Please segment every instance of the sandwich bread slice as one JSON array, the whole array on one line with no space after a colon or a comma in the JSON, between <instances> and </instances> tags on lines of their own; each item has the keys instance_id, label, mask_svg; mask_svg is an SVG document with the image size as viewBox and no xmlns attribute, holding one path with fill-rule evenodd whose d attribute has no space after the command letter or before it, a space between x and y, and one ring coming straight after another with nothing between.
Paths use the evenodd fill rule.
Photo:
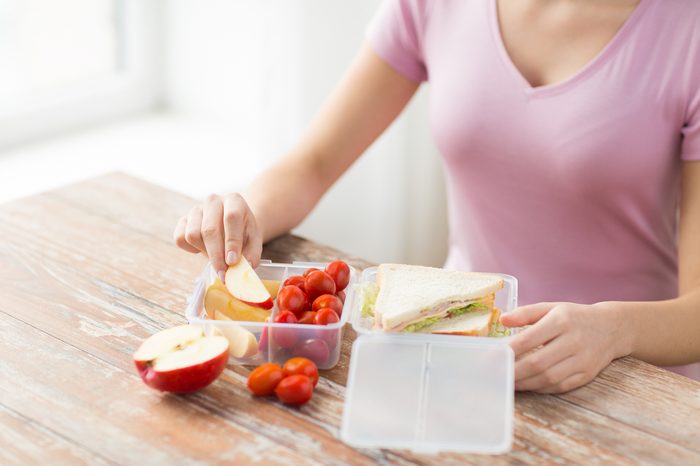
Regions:
<instances>
[{"instance_id":1,"label":"sandwich bread slice","mask_svg":"<svg viewBox=\"0 0 700 466\"><path fill-rule=\"evenodd\" d=\"M500 311L495 308L490 309L482 309L462 314L456 317L444 319L423 329L422 331L437 334L445 334L471 336L489 336L496 325L498 325L498 320L500 316Z\"/></svg>"}]
</instances>

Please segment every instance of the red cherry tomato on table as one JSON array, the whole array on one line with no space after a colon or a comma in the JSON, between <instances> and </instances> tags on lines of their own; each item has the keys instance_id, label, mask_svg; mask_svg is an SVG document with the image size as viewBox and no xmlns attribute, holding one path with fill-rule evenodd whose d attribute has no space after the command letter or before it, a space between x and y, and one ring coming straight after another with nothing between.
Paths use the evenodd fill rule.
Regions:
<instances>
[{"instance_id":1,"label":"red cherry tomato on table","mask_svg":"<svg viewBox=\"0 0 700 466\"><path fill-rule=\"evenodd\" d=\"M349 282L350 278L350 270L349 266L344 261L337 260L330 263L326 266L325 271L331 276L334 281L336 285L336 291L340 291L344 290L347 286Z\"/></svg>"},{"instance_id":2,"label":"red cherry tomato on table","mask_svg":"<svg viewBox=\"0 0 700 466\"><path fill-rule=\"evenodd\" d=\"M296 276L291 276L289 277L284 281L283 286L293 285L299 287L302 291L306 291L304 289L304 277L300 275L294 275Z\"/></svg>"},{"instance_id":3,"label":"red cherry tomato on table","mask_svg":"<svg viewBox=\"0 0 700 466\"><path fill-rule=\"evenodd\" d=\"M274 394L275 389L285 376L283 370L279 365L272 363L267 363L258 367L250 373L247 383L248 388L255 396L266 396Z\"/></svg>"},{"instance_id":4,"label":"red cherry tomato on table","mask_svg":"<svg viewBox=\"0 0 700 466\"><path fill-rule=\"evenodd\" d=\"M312 301L316 299L319 296L325 294L335 294L336 288L335 283L330 275L321 271L314 271L305 277L305 287L307 294Z\"/></svg>"},{"instance_id":5,"label":"red cherry tomato on table","mask_svg":"<svg viewBox=\"0 0 700 466\"><path fill-rule=\"evenodd\" d=\"M313 301L312 310L317 311L323 308L330 308L334 310L339 317L342 313L343 307L343 303L340 298L335 295L329 294L325 294L318 297Z\"/></svg>"},{"instance_id":6,"label":"red cherry tomato on table","mask_svg":"<svg viewBox=\"0 0 700 466\"><path fill-rule=\"evenodd\" d=\"M310 268L305 271L304 270L303 276L304 278L308 276L311 273L315 271L319 271L319 269L315 268L311 267L313 268Z\"/></svg>"},{"instance_id":7,"label":"red cherry tomato on table","mask_svg":"<svg viewBox=\"0 0 700 466\"><path fill-rule=\"evenodd\" d=\"M318 369L315 363L309 359L301 357L295 357L286 361L282 368L284 373L285 377L292 375L300 374L308 376L311 380L314 386L316 386L319 378Z\"/></svg>"},{"instance_id":8,"label":"red cherry tomato on table","mask_svg":"<svg viewBox=\"0 0 700 466\"><path fill-rule=\"evenodd\" d=\"M288 285L281 288L278 293L277 300L278 309L291 311L296 317L306 310L306 305L307 299L306 295L299 287L292 285Z\"/></svg>"},{"instance_id":9,"label":"red cherry tomato on table","mask_svg":"<svg viewBox=\"0 0 700 466\"><path fill-rule=\"evenodd\" d=\"M317 325L325 325L339 322L339 317L337 313L333 309L329 308L322 308L317 311L313 322Z\"/></svg>"},{"instance_id":10,"label":"red cherry tomato on table","mask_svg":"<svg viewBox=\"0 0 700 466\"><path fill-rule=\"evenodd\" d=\"M300 374L295 374L284 378L277 386L275 392L279 400L286 404L297 406L304 404L311 399L313 391L313 384L311 380L308 376Z\"/></svg>"},{"instance_id":11,"label":"red cherry tomato on table","mask_svg":"<svg viewBox=\"0 0 700 466\"><path fill-rule=\"evenodd\" d=\"M338 291L337 293L336 291L336 296L340 299L343 304L345 303L346 293L345 291Z\"/></svg>"},{"instance_id":12,"label":"red cherry tomato on table","mask_svg":"<svg viewBox=\"0 0 700 466\"><path fill-rule=\"evenodd\" d=\"M299 324L314 324L314 319L316 315L316 312L312 311L305 311L301 316L298 321Z\"/></svg>"}]
</instances>

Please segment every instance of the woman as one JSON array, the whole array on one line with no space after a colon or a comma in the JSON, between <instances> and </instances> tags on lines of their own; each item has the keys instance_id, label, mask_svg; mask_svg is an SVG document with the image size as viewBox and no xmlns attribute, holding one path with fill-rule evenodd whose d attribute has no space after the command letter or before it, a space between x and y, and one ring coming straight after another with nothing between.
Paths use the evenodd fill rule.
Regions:
<instances>
[{"instance_id":1,"label":"woman","mask_svg":"<svg viewBox=\"0 0 700 466\"><path fill-rule=\"evenodd\" d=\"M175 231L176 244L191 252L205 252L220 273L242 253L256 263L262 243L293 228L307 215L323 194L398 115L423 81L430 81L431 127L447 168L451 239L448 267L465 269L467 256L474 270L505 272L519 277L521 307L501 319L505 326L530 326L510 341L516 355L516 389L550 393L567 391L589 382L615 358L630 355L661 366L700 362L700 141L700 2L689 0L389 0L375 18L364 46L340 85L295 148L255 180L243 195L212 196L180 220ZM676 369L700 381L700 364Z\"/></svg>"}]
</instances>

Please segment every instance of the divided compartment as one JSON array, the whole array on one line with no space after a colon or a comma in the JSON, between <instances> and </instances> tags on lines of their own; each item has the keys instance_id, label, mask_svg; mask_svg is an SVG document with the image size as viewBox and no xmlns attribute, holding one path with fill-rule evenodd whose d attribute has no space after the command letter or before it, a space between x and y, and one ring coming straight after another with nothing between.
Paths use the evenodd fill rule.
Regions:
<instances>
[{"instance_id":1,"label":"divided compartment","mask_svg":"<svg viewBox=\"0 0 700 466\"><path fill-rule=\"evenodd\" d=\"M361 335L353 346L341 435L344 441L356 447L373 448L402 448L424 453L447 451L490 453L494 454L509 451L512 441L513 381L513 354L509 346L494 342L475 341L455 336L407 335Z\"/></svg>"},{"instance_id":2,"label":"divided compartment","mask_svg":"<svg viewBox=\"0 0 700 466\"><path fill-rule=\"evenodd\" d=\"M314 361L320 369L329 369L335 366L339 360L342 337L342 328L348 319L353 289L357 274L354 268L350 267L351 273L350 282L346 290L346 298L340 322L323 326L300 324L284 324L272 322L279 310L275 299L270 316L270 322L234 321L208 319L204 307L204 298L207 288L214 282L215 276L208 264L197 282L193 293L189 299L186 314L188 321L192 324L202 325L208 333L217 329L231 340L237 326L254 334L259 349L256 354L245 357L230 356L230 361L236 364L247 365L257 365L267 362L282 364L292 356L304 356ZM294 262L290 264L281 264L263 260L255 270L260 278L280 281L280 285L291 275L301 275L309 268L313 267L323 270L327 263L309 262Z\"/></svg>"}]
</instances>

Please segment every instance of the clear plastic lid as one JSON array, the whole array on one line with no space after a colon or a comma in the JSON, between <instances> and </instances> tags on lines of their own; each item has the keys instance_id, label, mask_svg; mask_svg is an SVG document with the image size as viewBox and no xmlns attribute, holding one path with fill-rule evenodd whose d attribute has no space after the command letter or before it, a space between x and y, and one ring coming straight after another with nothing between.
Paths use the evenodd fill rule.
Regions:
<instances>
[{"instance_id":1,"label":"clear plastic lid","mask_svg":"<svg viewBox=\"0 0 700 466\"><path fill-rule=\"evenodd\" d=\"M509 451L512 443L513 405L513 353L509 346L498 340L478 339L460 336L384 334L360 335L353 345L341 433L342 440L355 447L409 449L417 452L432 453L443 451L498 454Z\"/></svg>"},{"instance_id":2,"label":"clear plastic lid","mask_svg":"<svg viewBox=\"0 0 700 466\"><path fill-rule=\"evenodd\" d=\"M355 447L399 448L432 453L444 451L499 454L509 451L512 443L513 415L514 356L506 338L437 335L422 333L387 333L374 327L372 318L361 315L361 293L354 293L351 320L353 327L360 335L353 345L341 433L341 439ZM511 312L517 305L517 278L499 273L505 286L496 293L495 306L505 313ZM364 269L359 284L375 282L377 267Z\"/></svg>"}]
</instances>

